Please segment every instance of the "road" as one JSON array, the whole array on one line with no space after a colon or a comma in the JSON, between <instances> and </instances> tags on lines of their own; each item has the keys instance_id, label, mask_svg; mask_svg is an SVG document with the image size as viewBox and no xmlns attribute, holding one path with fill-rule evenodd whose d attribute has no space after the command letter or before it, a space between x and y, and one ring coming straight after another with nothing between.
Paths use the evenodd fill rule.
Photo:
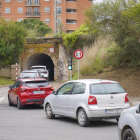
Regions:
<instances>
[{"instance_id":1,"label":"road","mask_svg":"<svg viewBox=\"0 0 140 140\"><path fill-rule=\"evenodd\" d=\"M60 116L56 116L56 118L52 120L47 119L44 111L42 106L27 106L23 109L22 110L18 110L16 106L12 106L12 107L8 106L8 101L7 97L8 87L2 87L4 88L0 88L0 140L118 140L118 135L117 124L116 120L111 120L95 121L91 123L89 127L80 127L78 124L77 120L72 120L74 119L67 118ZM56 82L54 86L55 89L58 85Z\"/></svg>"}]
</instances>

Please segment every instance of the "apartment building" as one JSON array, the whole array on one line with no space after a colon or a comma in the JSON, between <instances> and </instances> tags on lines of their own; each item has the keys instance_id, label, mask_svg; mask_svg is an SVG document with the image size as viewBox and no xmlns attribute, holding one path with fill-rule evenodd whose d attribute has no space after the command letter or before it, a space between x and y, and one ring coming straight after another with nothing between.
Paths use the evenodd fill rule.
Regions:
<instances>
[{"instance_id":1,"label":"apartment building","mask_svg":"<svg viewBox=\"0 0 140 140\"><path fill-rule=\"evenodd\" d=\"M79 27L84 23L84 18L85 18L83 14L86 8L91 6L91 1L87 0L0 0L0 16L5 18L7 20L19 21L19 22L24 19L35 18L35 19L43 21L45 23L56 32L61 21L64 26L64 30L67 32L72 32L78 28Z\"/></svg>"}]
</instances>

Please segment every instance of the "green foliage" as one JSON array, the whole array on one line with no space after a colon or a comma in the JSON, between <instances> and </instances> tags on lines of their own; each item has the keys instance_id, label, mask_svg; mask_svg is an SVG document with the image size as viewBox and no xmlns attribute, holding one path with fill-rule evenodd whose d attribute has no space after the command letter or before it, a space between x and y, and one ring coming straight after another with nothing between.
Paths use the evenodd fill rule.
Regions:
<instances>
[{"instance_id":1,"label":"green foliage","mask_svg":"<svg viewBox=\"0 0 140 140\"><path fill-rule=\"evenodd\" d=\"M8 65L18 62L19 54L21 54L24 47L25 40L26 34L26 32L22 26L19 26L12 21L6 21L5 19L1 18L0 19L0 65Z\"/></svg>"},{"instance_id":2,"label":"green foliage","mask_svg":"<svg viewBox=\"0 0 140 140\"><path fill-rule=\"evenodd\" d=\"M20 26L23 26L28 32L28 36L30 37L34 37L39 36L37 37L46 36L44 35L52 32L52 29L47 25L41 21L40 20L32 19L24 19L23 21L19 22L16 23Z\"/></svg>"},{"instance_id":3,"label":"green foliage","mask_svg":"<svg viewBox=\"0 0 140 140\"><path fill-rule=\"evenodd\" d=\"M13 80L9 78L4 78L6 77L2 78L4 77L0 77L0 85L9 85L9 84L13 85L14 83L14 81Z\"/></svg>"},{"instance_id":4,"label":"green foliage","mask_svg":"<svg viewBox=\"0 0 140 140\"><path fill-rule=\"evenodd\" d=\"M109 60L113 66L120 64L129 63L133 65L140 65L140 48L139 50L140 27L139 20L140 22L140 3L138 3L138 0L129 0L126 2L123 0L106 0L101 3L95 4L95 6L91 9L87 9L85 13L86 17L87 17L86 21L86 25L90 31L90 32L94 34L97 39L100 35L105 36L110 34L113 38L116 44L116 48L109 58L114 58L113 59L112 62ZM113 61L115 60L115 64Z\"/></svg>"},{"instance_id":5,"label":"green foliage","mask_svg":"<svg viewBox=\"0 0 140 140\"><path fill-rule=\"evenodd\" d=\"M77 49L81 49L86 45L91 45L94 41L94 36L93 34L89 34L89 29L84 25L81 26L81 27L72 33L70 33L66 34L62 33L63 43L66 47L68 52L70 55L71 56L73 56L73 51Z\"/></svg>"}]
</instances>

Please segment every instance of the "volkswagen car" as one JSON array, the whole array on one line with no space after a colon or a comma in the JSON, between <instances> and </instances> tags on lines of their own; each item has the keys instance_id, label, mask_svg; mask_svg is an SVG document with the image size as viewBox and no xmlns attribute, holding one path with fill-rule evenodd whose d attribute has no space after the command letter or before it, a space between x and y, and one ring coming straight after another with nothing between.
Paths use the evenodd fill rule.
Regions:
<instances>
[{"instance_id":1,"label":"volkswagen car","mask_svg":"<svg viewBox=\"0 0 140 140\"><path fill-rule=\"evenodd\" d=\"M121 116L119 120L118 127L119 136L119 140L140 140L140 103L139 105L123 111L121 114Z\"/></svg>"},{"instance_id":2,"label":"volkswagen car","mask_svg":"<svg viewBox=\"0 0 140 140\"><path fill-rule=\"evenodd\" d=\"M23 78L25 79L20 79L15 82L14 85L9 86L8 96L9 106L12 106L13 104L17 104L18 109L20 109L24 107L24 105L35 104L43 104L44 102L45 97L51 94L53 90L53 88L45 79L41 78Z\"/></svg>"},{"instance_id":3,"label":"volkswagen car","mask_svg":"<svg viewBox=\"0 0 140 140\"><path fill-rule=\"evenodd\" d=\"M51 119L55 117L55 115L60 115L70 117L78 120L79 125L82 126L88 126L89 122L95 120L110 119L114 119L118 120L122 111L130 107L128 95L121 85L118 82L114 81L98 79L84 79L82 80L75 80L64 83L60 88L55 91L52 92L52 94L46 97L44 103L44 108L46 115L48 119Z\"/></svg>"}]
</instances>

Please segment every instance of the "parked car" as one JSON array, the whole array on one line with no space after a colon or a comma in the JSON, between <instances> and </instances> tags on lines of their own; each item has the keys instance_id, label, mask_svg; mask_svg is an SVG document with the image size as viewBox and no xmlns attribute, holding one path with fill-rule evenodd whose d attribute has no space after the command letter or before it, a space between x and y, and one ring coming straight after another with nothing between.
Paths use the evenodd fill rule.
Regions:
<instances>
[{"instance_id":1,"label":"parked car","mask_svg":"<svg viewBox=\"0 0 140 140\"><path fill-rule=\"evenodd\" d=\"M140 103L139 105L123 111L121 114L121 116L119 120L118 131L119 129L118 133L119 131L119 140L140 140Z\"/></svg>"},{"instance_id":2,"label":"parked car","mask_svg":"<svg viewBox=\"0 0 140 140\"><path fill-rule=\"evenodd\" d=\"M41 76L38 71L32 70L25 70L21 72L20 76L18 76L18 79L27 78L37 78L41 77Z\"/></svg>"},{"instance_id":3,"label":"parked car","mask_svg":"<svg viewBox=\"0 0 140 140\"><path fill-rule=\"evenodd\" d=\"M93 120L110 119L114 119L118 120L122 111L130 107L129 102L128 95L126 92L118 82L108 80L92 79L84 79L82 80L78 80L70 81L65 83L57 90L52 92L52 94L46 97L44 103L44 108L46 115L48 119L51 119L55 117L55 115L60 115L70 117L78 120L79 125L82 126L86 126Z\"/></svg>"},{"instance_id":4,"label":"parked car","mask_svg":"<svg viewBox=\"0 0 140 140\"><path fill-rule=\"evenodd\" d=\"M23 107L24 105L33 104L43 104L44 102L45 97L51 94L53 90L53 88L45 79L41 78L26 78L24 79L20 79L15 82L14 85L9 86L8 96L9 106L12 106L13 104L17 104L18 109L24 108Z\"/></svg>"},{"instance_id":5,"label":"parked car","mask_svg":"<svg viewBox=\"0 0 140 140\"><path fill-rule=\"evenodd\" d=\"M46 67L47 66L43 66L37 65L38 66L33 66L32 65L31 70L35 70L39 72L40 77L45 78L47 80L49 80L49 72Z\"/></svg>"}]
</instances>

